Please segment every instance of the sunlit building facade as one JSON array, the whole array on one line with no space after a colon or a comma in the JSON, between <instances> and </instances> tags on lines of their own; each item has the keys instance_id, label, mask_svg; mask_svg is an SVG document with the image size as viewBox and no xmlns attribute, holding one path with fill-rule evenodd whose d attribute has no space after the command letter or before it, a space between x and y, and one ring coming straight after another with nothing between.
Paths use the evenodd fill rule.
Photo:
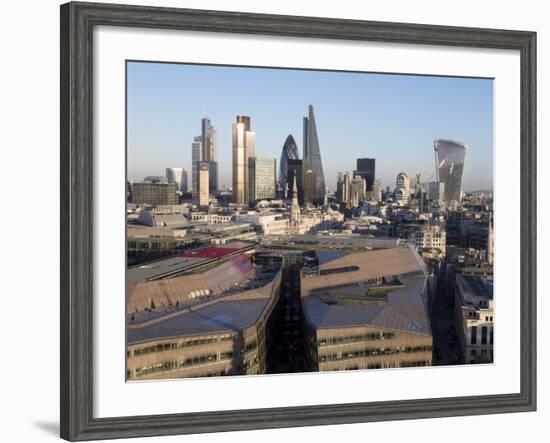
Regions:
<instances>
[{"instance_id":1,"label":"sunlit building facade","mask_svg":"<svg viewBox=\"0 0 550 443\"><path fill-rule=\"evenodd\" d=\"M309 104L308 112L308 116L303 118L303 134L304 138L303 145L304 156L303 154L304 171L312 170L315 175L315 203L319 204L323 203L326 191L326 187L320 151L318 135L316 126L313 106Z\"/></svg>"},{"instance_id":2,"label":"sunlit building facade","mask_svg":"<svg viewBox=\"0 0 550 443\"><path fill-rule=\"evenodd\" d=\"M232 178L233 202L239 204L248 203L249 199L248 168L249 158L255 157L256 147L256 134L251 131L250 122L250 117L246 116L237 116L236 121L232 126L232 147L233 153Z\"/></svg>"},{"instance_id":3,"label":"sunlit building facade","mask_svg":"<svg viewBox=\"0 0 550 443\"><path fill-rule=\"evenodd\" d=\"M328 371L428 366L432 364L432 333L426 306L427 300L427 280L425 264L413 249L405 246L372 251L354 253L328 261L302 274L301 287L302 304L305 315L306 356L309 369L315 371Z\"/></svg>"},{"instance_id":4,"label":"sunlit building facade","mask_svg":"<svg viewBox=\"0 0 550 443\"><path fill-rule=\"evenodd\" d=\"M467 146L462 143L457 141L446 139L435 139L434 145L436 168L436 181L445 183L445 205L449 207L455 206L461 203L462 183L463 170Z\"/></svg>"},{"instance_id":5,"label":"sunlit building facade","mask_svg":"<svg viewBox=\"0 0 550 443\"><path fill-rule=\"evenodd\" d=\"M276 159L252 157L249 160L249 203L254 203L260 200L271 200L276 198Z\"/></svg>"}]
</instances>

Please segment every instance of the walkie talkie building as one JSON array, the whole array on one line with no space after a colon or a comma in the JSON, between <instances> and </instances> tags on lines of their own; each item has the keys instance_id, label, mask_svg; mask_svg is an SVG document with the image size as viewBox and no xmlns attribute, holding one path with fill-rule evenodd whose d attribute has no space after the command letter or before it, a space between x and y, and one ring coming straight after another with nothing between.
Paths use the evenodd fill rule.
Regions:
<instances>
[{"instance_id":1,"label":"walkie talkie building","mask_svg":"<svg viewBox=\"0 0 550 443\"><path fill-rule=\"evenodd\" d=\"M462 143L457 141L446 139L435 139L434 145L436 168L436 181L445 183L445 204L448 209L455 201L457 205L461 202L462 180L464 163L467 147Z\"/></svg>"}]
</instances>

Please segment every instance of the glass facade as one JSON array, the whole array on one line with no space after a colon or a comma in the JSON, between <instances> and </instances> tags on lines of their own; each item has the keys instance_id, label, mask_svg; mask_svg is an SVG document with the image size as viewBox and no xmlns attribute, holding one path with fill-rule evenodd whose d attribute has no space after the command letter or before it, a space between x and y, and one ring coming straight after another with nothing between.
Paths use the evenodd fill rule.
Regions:
<instances>
[{"instance_id":1,"label":"glass facade","mask_svg":"<svg viewBox=\"0 0 550 443\"><path fill-rule=\"evenodd\" d=\"M304 170L312 170L315 175L315 203L319 204L323 203L326 191L326 186L321 157L318 137L315 120L313 106L309 104L308 117L304 117L303 123L304 141L303 147L304 151L303 159L304 163Z\"/></svg>"},{"instance_id":2,"label":"glass facade","mask_svg":"<svg viewBox=\"0 0 550 443\"><path fill-rule=\"evenodd\" d=\"M294 139L292 135L288 135L287 139L286 139L282 149L280 161L279 181L279 185L284 198L288 198L289 194L291 190L291 183L289 182L288 165L289 160L299 160L298 148Z\"/></svg>"},{"instance_id":3,"label":"glass facade","mask_svg":"<svg viewBox=\"0 0 550 443\"><path fill-rule=\"evenodd\" d=\"M353 172L355 176L360 176L364 179L366 183L366 187L367 191L373 191L373 187L375 179L375 158L361 158L357 160L357 170Z\"/></svg>"},{"instance_id":4,"label":"glass facade","mask_svg":"<svg viewBox=\"0 0 550 443\"><path fill-rule=\"evenodd\" d=\"M276 196L276 160L274 159L252 157L249 160L249 194L250 202L253 203L259 200L265 200L274 199Z\"/></svg>"},{"instance_id":5,"label":"glass facade","mask_svg":"<svg viewBox=\"0 0 550 443\"><path fill-rule=\"evenodd\" d=\"M195 136L192 145L192 183L193 195L196 197L198 194L198 165L201 160L202 150L202 136Z\"/></svg>"},{"instance_id":6,"label":"glass facade","mask_svg":"<svg viewBox=\"0 0 550 443\"><path fill-rule=\"evenodd\" d=\"M455 201L457 205L461 201L462 181L463 169L466 151L466 147L463 143L451 140L439 139L434 141L434 145L436 168L436 181L444 183L445 197L445 203L447 207L451 206Z\"/></svg>"}]
</instances>

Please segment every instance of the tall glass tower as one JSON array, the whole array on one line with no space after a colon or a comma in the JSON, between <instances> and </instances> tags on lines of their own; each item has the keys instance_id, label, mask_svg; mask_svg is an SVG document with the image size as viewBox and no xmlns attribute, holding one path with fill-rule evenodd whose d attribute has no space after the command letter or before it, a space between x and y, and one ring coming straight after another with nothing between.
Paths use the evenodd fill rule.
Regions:
<instances>
[{"instance_id":1,"label":"tall glass tower","mask_svg":"<svg viewBox=\"0 0 550 443\"><path fill-rule=\"evenodd\" d=\"M462 181L464 161L467 147L462 143L457 141L446 139L435 139L434 145L436 168L436 181L444 183L445 195L445 203L446 207L452 206L454 203L459 204L461 201Z\"/></svg>"},{"instance_id":2,"label":"tall glass tower","mask_svg":"<svg viewBox=\"0 0 550 443\"><path fill-rule=\"evenodd\" d=\"M251 131L250 122L250 117L246 116L237 116L236 121L232 126L232 138L233 156L232 179L233 202L241 204L249 202L249 158L255 157L256 147L256 136L255 132Z\"/></svg>"},{"instance_id":3,"label":"tall glass tower","mask_svg":"<svg viewBox=\"0 0 550 443\"><path fill-rule=\"evenodd\" d=\"M202 159L202 136L197 136L193 138L192 147L192 189L194 198L198 198L198 188L199 182L198 183L199 172L199 163Z\"/></svg>"},{"instance_id":4,"label":"tall glass tower","mask_svg":"<svg viewBox=\"0 0 550 443\"><path fill-rule=\"evenodd\" d=\"M356 160L357 164L357 169L353 174L360 176L365 180L366 184L367 191L373 191L373 187L375 179L375 158L360 158Z\"/></svg>"},{"instance_id":5,"label":"tall glass tower","mask_svg":"<svg viewBox=\"0 0 550 443\"><path fill-rule=\"evenodd\" d=\"M217 132L212 125L211 121L207 116L201 119L201 136L202 140L201 153L201 161L209 163L209 185L210 193L216 195L218 188L218 181L217 148Z\"/></svg>"},{"instance_id":6,"label":"tall glass tower","mask_svg":"<svg viewBox=\"0 0 550 443\"><path fill-rule=\"evenodd\" d=\"M288 160L298 160L299 158L298 148L294 139L292 135L288 135L283 146L281 154L280 163L279 180L279 184L280 188L283 193L284 198L288 198L291 192L292 188L292 184L289 180L288 167Z\"/></svg>"},{"instance_id":7,"label":"tall glass tower","mask_svg":"<svg viewBox=\"0 0 550 443\"><path fill-rule=\"evenodd\" d=\"M320 152L318 136L315 121L313 106L309 104L308 112L308 116L303 118L303 130L304 140L303 149L304 153L303 158L304 166L303 164L304 171L311 170L315 175L315 203L322 204L326 192L326 188Z\"/></svg>"}]
</instances>

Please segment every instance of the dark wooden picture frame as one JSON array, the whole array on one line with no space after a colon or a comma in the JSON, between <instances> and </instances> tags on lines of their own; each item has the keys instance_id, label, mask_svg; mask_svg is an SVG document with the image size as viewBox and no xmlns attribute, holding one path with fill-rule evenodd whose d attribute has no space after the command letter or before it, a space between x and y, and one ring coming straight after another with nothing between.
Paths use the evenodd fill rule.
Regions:
<instances>
[{"instance_id":1,"label":"dark wooden picture frame","mask_svg":"<svg viewBox=\"0 0 550 443\"><path fill-rule=\"evenodd\" d=\"M69 3L61 6L61 256L61 437L70 441L196 433L438 417L532 411L536 409L536 33L532 32L390 23L321 18L86 3ZM517 50L520 54L521 62L521 294L521 372L520 393L508 394L330 405L141 416L98 418L93 416L93 225L93 157L92 130L93 106L92 79L93 29L98 25L257 34L313 38L355 40Z\"/></svg>"}]
</instances>

